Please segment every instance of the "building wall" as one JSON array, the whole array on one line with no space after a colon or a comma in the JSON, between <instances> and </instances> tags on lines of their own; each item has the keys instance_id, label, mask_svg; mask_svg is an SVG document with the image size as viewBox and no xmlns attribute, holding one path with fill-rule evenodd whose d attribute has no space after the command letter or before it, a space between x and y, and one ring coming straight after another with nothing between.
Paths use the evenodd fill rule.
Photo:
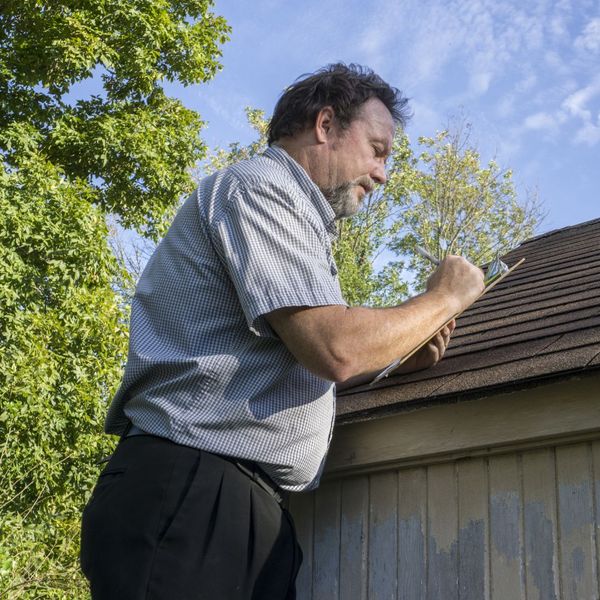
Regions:
<instances>
[{"instance_id":1,"label":"building wall","mask_svg":"<svg viewBox=\"0 0 600 600\"><path fill-rule=\"evenodd\" d=\"M292 507L305 558L298 582L299 599L327 599L478 600L556 599L587 600L598 599L598 538L600 523L600 440L479 458L467 458L441 464L385 471L325 482L315 494L296 495Z\"/></svg>"},{"instance_id":2,"label":"building wall","mask_svg":"<svg viewBox=\"0 0 600 600\"><path fill-rule=\"evenodd\" d=\"M599 599L600 473L600 388L586 383L580 390L586 393L571 406L580 406L581 426L570 424L561 434L536 436L535 421L544 421L543 431L549 426L554 407L575 399L540 390L540 400L548 404L543 418L534 419L528 437L506 444L456 449L417 456L408 448L402 457L402 444L390 451L391 439L374 435L383 426L376 423L354 425L353 435L357 448L367 439L378 439L387 454L387 461L344 468L341 460L315 493L293 495L291 505L305 557L298 581L299 600L369 599L428 600L588 600ZM486 422L494 398L472 403L470 408ZM439 413L422 411L427 424L435 423ZM347 435L344 450L336 449L333 454L349 456ZM524 401L517 396L515 405L507 404L509 412ZM589 413L586 419L582 407L587 405ZM459 431L456 440L465 440Z\"/></svg>"}]
</instances>

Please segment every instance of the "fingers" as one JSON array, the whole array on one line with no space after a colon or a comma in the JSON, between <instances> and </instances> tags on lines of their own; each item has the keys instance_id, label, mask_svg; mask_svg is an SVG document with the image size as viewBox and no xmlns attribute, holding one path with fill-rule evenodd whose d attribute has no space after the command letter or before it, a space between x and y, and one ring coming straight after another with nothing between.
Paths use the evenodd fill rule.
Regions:
<instances>
[{"instance_id":1,"label":"fingers","mask_svg":"<svg viewBox=\"0 0 600 600\"><path fill-rule=\"evenodd\" d=\"M434 364L441 360L449 344L451 335L454 330L456 325L455 320L453 320L443 328L429 341L430 349L434 356Z\"/></svg>"},{"instance_id":2,"label":"fingers","mask_svg":"<svg viewBox=\"0 0 600 600\"><path fill-rule=\"evenodd\" d=\"M440 264L427 281L426 287L428 291L436 290L454 299L460 312L470 305L480 294L484 288L484 275L482 270L462 257L448 255Z\"/></svg>"},{"instance_id":3,"label":"fingers","mask_svg":"<svg viewBox=\"0 0 600 600\"><path fill-rule=\"evenodd\" d=\"M438 333L429 341L428 345L428 349L431 355L432 364L436 364L442 357L445 351L447 343L447 336L444 336L444 332L443 330Z\"/></svg>"},{"instance_id":4,"label":"fingers","mask_svg":"<svg viewBox=\"0 0 600 600\"><path fill-rule=\"evenodd\" d=\"M456 321L457 320L453 319L441 330L441 332L445 340L445 345L447 346L449 342L451 336L456 327Z\"/></svg>"},{"instance_id":5,"label":"fingers","mask_svg":"<svg viewBox=\"0 0 600 600\"><path fill-rule=\"evenodd\" d=\"M451 334L451 330L449 327L445 327L442 332L441 331L444 344L444 350L448 345L450 340Z\"/></svg>"},{"instance_id":6,"label":"fingers","mask_svg":"<svg viewBox=\"0 0 600 600\"><path fill-rule=\"evenodd\" d=\"M428 342L416 355L412 357L411 362L406 364L408 368L407 372L414 370L418 370L431 367L441 360L449 343L451 335L454 330L456 325L455 320L452 320L433 337Z\"/></svg>"}]
</instances>

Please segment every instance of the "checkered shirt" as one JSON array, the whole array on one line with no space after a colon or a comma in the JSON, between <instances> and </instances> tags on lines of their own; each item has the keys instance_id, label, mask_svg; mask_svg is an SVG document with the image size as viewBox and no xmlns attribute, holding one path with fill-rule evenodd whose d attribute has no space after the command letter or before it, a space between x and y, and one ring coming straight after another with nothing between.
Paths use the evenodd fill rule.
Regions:
<instances>
[{"instance_id":1,"label":"checkered shirt","mask_svg":"<svg viewBox=\"0 0 600 600\"><path fill-rule=\"evenodd\" d=\"M344 305L331 248L336 231L333 209L307 174L284 150L272 146L261 156L239 163L204 179L179 210L170 229L150 259L136 289L131 312L129 353L123 381L107 413L106 432L120 434L129 420L147 432L208 451L257 462L278 485L291 492L316 488L330 441L335 411L335 401L332 383L319 378L300 365L266 321L265 315L282 307Z\"/></svg>"}]
</instances>

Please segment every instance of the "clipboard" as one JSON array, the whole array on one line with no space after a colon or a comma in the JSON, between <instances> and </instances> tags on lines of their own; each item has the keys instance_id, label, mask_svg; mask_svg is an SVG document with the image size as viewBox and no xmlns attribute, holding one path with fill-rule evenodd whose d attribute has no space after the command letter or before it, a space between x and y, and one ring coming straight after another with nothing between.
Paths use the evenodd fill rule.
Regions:
<instances>
[{"instance_id":1,"label":"clipboard","mask_svg":"<svg viewBox=\"0 0 600 600\"><path fill-rule=\"evenodd\" d=\"M440 327L416 346L414 349L404 356L392 362L373 379L368 385L371 386L388 376L401 365L405 362L424 346L440 331L452 321L460 316L465 311L461 311L450 318ZM492 280L475 300L475 302L484 295L496 285L510 274L526 260L522 258L510 268L499 276Z\"/></svg>"}]
</instances>

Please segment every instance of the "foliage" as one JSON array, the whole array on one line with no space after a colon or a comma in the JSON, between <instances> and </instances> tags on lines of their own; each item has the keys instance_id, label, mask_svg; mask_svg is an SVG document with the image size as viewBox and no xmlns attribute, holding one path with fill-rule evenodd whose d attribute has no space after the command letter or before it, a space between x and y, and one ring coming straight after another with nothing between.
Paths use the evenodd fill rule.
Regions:
<instances>
[{"instance_id":1,"label":"foliage","mask_svg":"<svg viewBox=\"0 0 600 600\"><path fill-rule=\"evenodd\" d=\"M126 351L127 309L115 287L128 279L108 243L107 216L152 238L159 235L183 194L192 187L189 167L206 153L199 136L202 123L198 115L164 94L161 82L178 80L186 84L208 80L218 69L219 46L230 31L223 19L210 13L211 0L141 0L63 1L26 0L3 3L0 15L0 583L0 598L88 598L87 587L77 567L80 512L99 471L97 460L110 453L114 442L101 433L106 407L118 383ZM102 90L91 98L77 99L77 84L89 77L101 82Z\"/></svg>"},{"instance_id":2,"label":"foliage","mask_svg":"<svg viewBox=\"0 0 600 600\"><path fill-rule=\"evenodd\" d=\"M426 279L433 269L432 265L415 252L415 246L420 245L440 260L448 254L461 254L475 264L484 264L503 254L531 236L543 216L536 195L530 195L524 203L518 199L510 169L501 169L494 159L485 166L481 166L479 152L470 144L468 124L461 124L453 129L440 132L434 137L421 137L418 142L423 149L417 157L409 151L407 136L398 136L395 142L385 193L399 218L391 225L389 247L393 252L409 257L408 268L413 272L415 289L422 289Z\"/></svg>"},{"instance_id":3,"label":"foliage","mask_svg":"<svg viewBox=\"0 0 600 600\"><path fill-rule=\"evenodd\" d=\"M376 192L367 197L360 212L349 219L341 220L338 224L339 235L334 245L334 257L338 266L340 283L344 298L350 305L393 306L403 301L408 296L408 286L400 277L403 265L401 261L388 262L378 272L376 263L386 250L389 236L389 223L391 208L388 198L380 193Z\"/></svg>"},{"instance_id":4,"label":"foliage","mask_svg":"<svg viewBox=\"0 0 600 600\"><path fill-rule=\"evenodd\" d=\"M28 122L41 133L40 144L51 162L62 168L66 176L84 178L98 193L94 199L104 210L118 215L125 226L132 226L147 234L159 235L164 214L192 184L187 168L203 157L205 149L199 137L202 122L197 114L164 94L160 82L177 80L185 84L209 80L218 69L219 45L226 40L229 29L224 20L210 12L211 0L85 0L81 2L61 1L24 0L4 3L0 18L0 130L14 122ZM74 101L67 95L74 84L94 76L101 78L103 88L98 95ZM12 163L15 152L4 146L5 161Z\"/></svg>"},{"instance_id":5,"label":"foliage","mask_svg":"<svg viewBox=\"0 0 600 600\"><path fill-rule=\"evenodd\" d=\"M79 546L80 525L78 517L55 519L44 522L31 520L27 514L23 516L13 513L3 514L2 535L0 549L0 592L2 598L7 600L51 598L58 600L86 600L90 597L87 583L80 571L76 559Z\"/></svg>"},{"instance_id":6,"label":"foliage","mask_svg":"<svg viewBox=\"0 0 600 600\"><path fill-rule=\"evenodd\" d=\"M102 212L92 204L94 192L83 180L69 180L37 150L39 133L22 124L8 127L1 139L16 149L18 157L13 168L0 167L0 377L0 447L2 470L0 478L0 597L19 597L20 593L31 592L32 597L42 597L42 589L50 584L54 589L68 588L75 575L77 540L74 536L83 503L97 474L96 461L110 451L111 441L99 434L110 392L114 389L126 349L125 323L111 286L118 266L106 242L107 230ZM52 584L43 574L54 573Z\"/></svg>"},{"instance_id":7,"label":"foliage","mask_svg":"<svg viewBox=\"0 0 600 600\"><path fill-rule=\"evenodd\" d=\"M230 143L227 149L221 148L214 149L203 166L201 170L196 172L197 179L203 175L223 169L241 160L245 160L262 153L267 148L267 133L268 121L265 117L264 111L246 106L245 110L247 121L258 137L252 142L245 146L238 142Z\"/></svg>"}]
</instances>

